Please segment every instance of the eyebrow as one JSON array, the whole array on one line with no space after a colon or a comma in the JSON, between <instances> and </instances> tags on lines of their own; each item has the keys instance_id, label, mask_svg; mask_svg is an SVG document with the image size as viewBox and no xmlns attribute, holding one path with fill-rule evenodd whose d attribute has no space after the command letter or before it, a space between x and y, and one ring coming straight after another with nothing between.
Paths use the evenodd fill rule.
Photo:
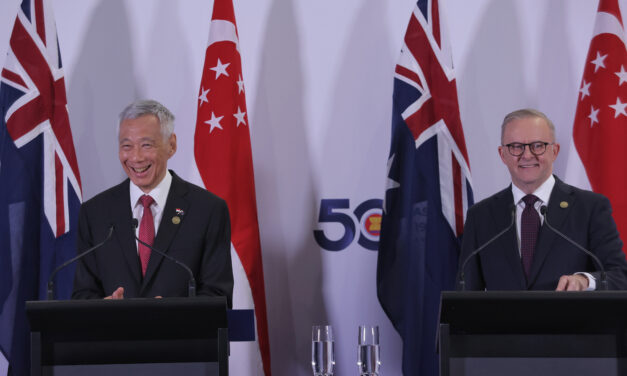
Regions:
<instances>
[{"instance_id":1,"label":"eyebrow","mask_svg":"<svg viewBox=\"0 0 627 376\"><path fill-rule=\"evenodd\" d=\"M155 139L153 139L149 137L144 137L140 139L139 138L138 142L142 142L147 141L155 142ZM121 144L125 142L131 142L132 144L132 140L128 138L123 138L125 139L122 139L118 142Z\"/></svg>"}]
</instances>

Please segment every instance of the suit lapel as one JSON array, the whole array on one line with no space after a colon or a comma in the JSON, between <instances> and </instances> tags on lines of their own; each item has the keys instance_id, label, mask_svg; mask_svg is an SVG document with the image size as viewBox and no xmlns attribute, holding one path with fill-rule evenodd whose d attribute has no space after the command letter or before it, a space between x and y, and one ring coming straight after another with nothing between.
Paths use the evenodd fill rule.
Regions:
<instances>
[{"instance_id":1,"label":"suit lapel","mask_svg":"<svg viewBox=\"0 0 627 376\"><path fill-rule=\"evenodd\" d=\"M172 181L154 244L155 248L167 254L183 219L183 215L177 214L177 209L187 212L189 204L185 197L187 193L187 187L185 182L177 176L174 172L170 171L172 175ZM150 257L149 261L143 281L141 290L143 291L153 277L156 271L163 260L163 256L157 254L153 252ZM181 222L177 223L172 219L177 216Z\"/></svg>"},{"instance_id":2,"label":"suit lapel","mask_svg":"<svg viewBox=\"0 0 627 376\"><path fill-rule=\"evenodd\" d=\"M569 208L573 207L575 198L571 193L570 187L557 178L549 200L549 204L547 210L547 214L548 220L552 226L559 230L563 224L570 212ZM529 280L529 286L533 285L538 276L546 257L552 248L553 243L558 236L544 224L543 224L539 232L536 247L533 258ZM567 202L566 208L561 208L562 202Z\"/></svg>"},{"instance_id":3,"label":"suit lapel","mask_svg":"<svg viewBox=\"0 0 627 376\"><path fill-rule=\"evenodd\" d=\"M115 233L119 244L119 248L123 254L130 272L139 287L141 279L141 266L137 252L136 242L134 235L132 219L132 212L129 197L129 180L127 179L114 190L114 199L112 200L110 209L112 221L115 225Z\"/></svg>"},{"instance_id":4,"label":"suit lapel","mask_svg":"<svg viewBox=\"0 0 627 376\"><path fill-rule=\"evenodd\" d=\"M521 259L518 249L518 245L516 229L516 223L514 226L497 241L494 247L496 252L503 252L512 276L518 283L522 290L525 288L526 280L522 267ZM511 223L512 219L512 206L514 202L511 186L498 194L491 209L493 218L495 219L495 228L503 228Z\"/></svg>"}]
</instances>

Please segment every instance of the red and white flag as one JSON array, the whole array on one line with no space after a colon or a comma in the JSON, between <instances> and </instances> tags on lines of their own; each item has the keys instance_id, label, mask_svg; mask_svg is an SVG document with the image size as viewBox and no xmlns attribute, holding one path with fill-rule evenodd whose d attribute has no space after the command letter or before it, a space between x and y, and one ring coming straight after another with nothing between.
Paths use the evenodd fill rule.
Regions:
<instances>
[{"instance_id":1,"label":"red and white flag","mask_svg":"<svg viewBox=\"0 0 627 376\"><path fill-rule=\"evenodd\" d=\"M601 193L610 199L613 209L613 215L623 240L627 240L627 173L622 155L627 137L627 53L624 30L618 0L600 0L595 22L594 30L585 65L583 77L579 91L577 109L573 129L573 139L576 153L572 147L567 174L567 180L584 185L586 183L574 177L578 174L581 178L584 170L592 190Z\"/></svg>"},{"instance_id":2,"label":"red and white flag","mask_svg":"<svg viewBox=\"0 0 627 376\"><path fill-rule=\"evenodd\" d=\"M265 291L257 213L251 145L244 86L242 74L238 35L232 0L215 0L209 34L202 77L197 104L198 108L194 144L195 159L204 184L207 189L226 200L231 217L232 237L232 245L244 269L247 281L242 282L249 285L255 312L258 344L264 372L266 376L271 375L269 342L267 320ZM238 300L238 296L248 288L239 289L237 270L234 302ZM242 359L238 359L237 367L241 366Z\"/></svg>"}]
</instances>

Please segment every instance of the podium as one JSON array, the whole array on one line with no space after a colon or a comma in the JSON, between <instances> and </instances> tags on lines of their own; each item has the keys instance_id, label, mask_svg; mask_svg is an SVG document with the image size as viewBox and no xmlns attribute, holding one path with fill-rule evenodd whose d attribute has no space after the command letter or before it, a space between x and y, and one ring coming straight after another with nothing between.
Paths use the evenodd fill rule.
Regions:
<instances>
[{"instance_id":1,"label":"podium","mask_svg":"<svg viewBox=\"0 0 627 376\"><path fill-rule=\"evenodd\" d=\"M622 375L627 374L627 292L621 291L570 292L528 291L502 292L475 291L471 292L443 292L441 298L439 335L437 340L440 357L440 375L446 376L456 374L472 375L474 371L485 375L500 373L512 375L521 365L525 367L521 374L542 375L541 368L546 367L551 375L568 374L610 374ZM481 358L470 366L455 360ZM489 366L483 366L491 361L499 371L491 372Z\"/></svg>"},{"instance_id":2,"label":"podium","mask_svg":"<svg viewBox=\"0 0 627 376\"><path fill-rule=\"evenodd\" d=\"M197 365L210 364L210 367L195 367L202 370L209 369L209 374L228 375L228 360L229 350L226 297L196 297L184 298L101 300L42 301L30 301L26 303L26 312L31 328L31 375L48 375L59 374L55 368L70 370L68 374L72 374L70 366L109 366L103 374L116 372L133 367L132 374L153 373L156 368L141 372L141 365L186 364ZM110 367L118 364L118 368Z\"/></svg>"}]
</instances>

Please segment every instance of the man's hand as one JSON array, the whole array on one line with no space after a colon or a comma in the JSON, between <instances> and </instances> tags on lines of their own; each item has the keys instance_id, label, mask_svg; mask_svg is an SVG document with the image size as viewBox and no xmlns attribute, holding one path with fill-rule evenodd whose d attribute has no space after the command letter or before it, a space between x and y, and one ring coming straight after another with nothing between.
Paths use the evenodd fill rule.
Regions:
<instances>
[{"instance_id":1,"label":"man's hand","mask_svg":"<svg viewBox=\"0 0 627 376\"><path fill-rule=\"evenodd\" d=\"M112 293L113 294L104 298L105 299L124 299L124 289L123 287L119 287Z\"/></svg>"},{"instance_id":2,"label":"man's hand","mask_svg":"<svg viewBox=\"0 0 627 376\"><path fill-rule=\"evenodd\" d=\"M586 276L579 274L575 274L573 275L565 275L561 276L557 286L556 291L583 291L587 289L589 284L588 278Z\"/></svg>"}]
</instances>

